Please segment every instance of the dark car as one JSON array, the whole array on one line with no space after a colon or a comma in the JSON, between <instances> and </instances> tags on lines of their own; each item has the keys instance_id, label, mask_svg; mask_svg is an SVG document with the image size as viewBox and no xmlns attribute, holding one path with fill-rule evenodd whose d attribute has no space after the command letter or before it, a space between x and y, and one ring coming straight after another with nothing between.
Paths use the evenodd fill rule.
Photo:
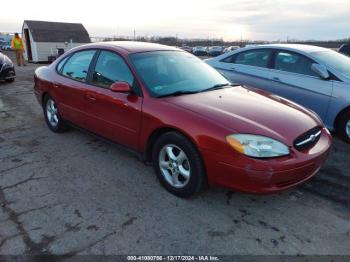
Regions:
<instances>
[{"instance_id":1,"label":"dark car","mask_svg":"<svg viewBox=\"0 0 350 262\"><path fill-rule=\"evenodd\" d=\"M304 182L316 174L327 157L331 143L331 135L316 115L309 110L276 96L256 90L233 85L217 71L191 54L172 47L147 43L123 41L91 44L74 48L47 67L41 67L36 70L34 87L36 96L41 106L48 126L54 132L66 131L67 125L74 125L130 148L144 161L152 163L159 180L165 188L174 194L183 197L196 193L207 183L253 193L270 193L288 189Z\"/></svg>"},{"instance_id":2,"label":"dark car","mask_svg":"<svg viewBox=\"0 0 350 262\"><path fill-rule=\"evenodd\" d=\"M208 54L206 47L199 46L195 46L197 47L194 47L192 53L197 56L207 56Z\"/></svg>"},{"instance_id":3,"label":"dark car","mask_svg":"<svg viewBox=\"0 0 350 262\"><path fill-rule=\"evenodd\" d=\"M180 49L190 53L192 53L192 49L193 51L192 47L188 46L182 46L178 48L180 48Z\"/></svg>"},{"instance_id":4,"label":"dark car","mask_svg":"<svg viewBox=\"0 0 350 262\"><path fill-rule=\"evenodd\" d=\"M10 58L4 54L0 52L0 80L4 80L8 82L13 82L16 76L15 72L14 65Z\"/></svg>"},{"instance_id":5,"label":"dark car","mask_svg":"<svg viewBox=\"0 0 350 262\"><path fill-rule=\"evenodd\" d=\"M213 46L208 48L208 52L209 56L214 57L221 55L223 52L223 48L220 46Z\"/></svg>"},{"instance_id":6,"label":"dark car","mask_svg":"<svg viewBox=\"0 0 350 262\"><path fill-rule=\"evenodd\" d=\"M350 56L350 44L344 44L338 49L338 53L339 52L345 55Z\"/></svg>"}]
</instances>

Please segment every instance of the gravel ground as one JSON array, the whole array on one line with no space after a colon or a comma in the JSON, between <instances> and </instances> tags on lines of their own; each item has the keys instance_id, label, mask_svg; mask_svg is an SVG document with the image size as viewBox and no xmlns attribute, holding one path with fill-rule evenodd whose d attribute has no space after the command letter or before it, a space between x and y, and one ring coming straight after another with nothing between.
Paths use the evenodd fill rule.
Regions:
<instances>
[{"instance_id":1,"label":"gravel ground","mask_svg":"<svg viewBox=\"0 0 350 262\"><path fill-rule=\"evenodd\" d=\"M303 186L280 194L267 196L255 196L218 188L210 188L196 198L185 200L170 195L158 183L151 167L146 166L127 151L76 130L61 134L54 134L45 126L42 111L33 94L33 73L37 65L30 65L17 69L18 78L13 84L0 83L0 254L150 254L214 254L219 255L242 254L350 254L350 146L335 138L330 157L318 175Z\"/></svg>"}]
</instances>

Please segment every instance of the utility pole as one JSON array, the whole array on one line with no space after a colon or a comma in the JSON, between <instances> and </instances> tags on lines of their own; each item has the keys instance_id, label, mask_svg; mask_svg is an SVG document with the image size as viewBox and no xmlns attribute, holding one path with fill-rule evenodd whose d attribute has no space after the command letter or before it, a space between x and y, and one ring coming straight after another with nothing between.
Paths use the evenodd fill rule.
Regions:
<instances>
[{"instance_id":1,"label":"utility pole","mask_svg":"<svg viewBox=\"0 0 350 262\"><path fill-rule=\"evenodd\" d=\"M134 42L136 39L136 32L135 28L133 32L134 34Z\"/></svg>"}]
</instances>

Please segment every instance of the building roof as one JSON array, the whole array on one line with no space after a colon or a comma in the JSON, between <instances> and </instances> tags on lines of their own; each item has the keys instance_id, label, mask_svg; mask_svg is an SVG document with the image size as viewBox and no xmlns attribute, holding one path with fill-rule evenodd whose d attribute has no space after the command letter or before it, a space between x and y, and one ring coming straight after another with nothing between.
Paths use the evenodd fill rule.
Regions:
<instances>
[{"instance_id":1,"label":"building roof","mask_svg":"<svg viewBox=\"0 0 350 262\"><path fill-rule=\"evenodd\" d=\"M79 23L69 23L55 22L41 21L25 20L24 22L28 27L31 33L32 37L35 42L70 42L71 40L76 43L90 43L90 39L89 35L87 31L83 25Z\"/></svg>"}]
</instances>

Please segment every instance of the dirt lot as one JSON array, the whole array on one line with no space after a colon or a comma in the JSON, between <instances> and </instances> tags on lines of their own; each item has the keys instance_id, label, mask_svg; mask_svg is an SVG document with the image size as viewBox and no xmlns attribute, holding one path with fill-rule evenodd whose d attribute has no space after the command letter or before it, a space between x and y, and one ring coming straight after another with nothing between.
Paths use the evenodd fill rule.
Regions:
<instances>
[{"instance_id":1,"label":"dirt lot","mask_svg":"<svg viewBox=\"0 0 350 262\"><path fill-rule=\"evenodd\" d=\"M150 254L330 254L350 254L350 146L335 138L330 158L317 176L302 187L272 196L256 196L233 192L220 188L211 188L196 198L188 200L179 199L166 192L158 183L151 167L146 166L125 150L106 143L75 129L63 134L54 134L45 126L42 111L33 94L32 76L37 65L29 65L23 68L17 68L18 77L13 84L0 83L0 254Z\"/></svg>"}]
</instances>

